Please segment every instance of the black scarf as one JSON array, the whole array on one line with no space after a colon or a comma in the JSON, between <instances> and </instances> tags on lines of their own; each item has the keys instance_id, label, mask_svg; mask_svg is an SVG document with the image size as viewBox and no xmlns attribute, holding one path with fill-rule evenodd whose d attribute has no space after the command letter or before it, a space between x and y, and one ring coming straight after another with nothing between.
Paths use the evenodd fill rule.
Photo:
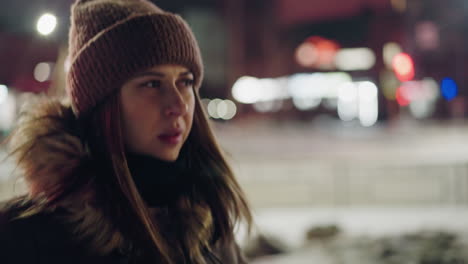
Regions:
<instances>
[{"instance_id":1,"label":"black scarf","mask_svg":"<svg viewBox=\"0 0 468 264\"><path fill-rule=\"evenodd\" d=\"M187 155L182 150L178 159L173 162L165 161L146 155L131 153L127 153L127 162L134 181L141 195L150 207L154 207L169 206L174 203L182 196L190 194L193 189L195 174L190 172Z\"/></svg>"}]
</instances>

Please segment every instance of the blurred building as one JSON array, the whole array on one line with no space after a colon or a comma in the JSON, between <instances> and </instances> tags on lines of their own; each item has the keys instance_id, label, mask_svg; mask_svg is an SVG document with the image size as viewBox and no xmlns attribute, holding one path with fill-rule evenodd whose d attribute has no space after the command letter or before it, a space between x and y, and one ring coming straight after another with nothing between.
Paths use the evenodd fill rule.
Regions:
<instances>
[{"instance_id":1,"label":"blurred building","mask_svg":"<svg viewBox=\"0 0 468 264\"><path fill-rule=\"evenodd\" d=\"M412 116L416 119L435 118L462 118L466 117L467 61L468 2L461 0L438 1L434 0L331 0L321 1L299 0L223 0L169 1L153 1L164 9L181 14L188 20L199 40L206 67L206 75L202 96L206 98L236 99L237 117L254 116L308 120L322 114L346 121L359 119L361 114L380 120L394 120L403 115ZM72 0L63 1L53 0L35 2L6 0L2 2L0 14L0 84L15 92L38 92L50 90L56 93L63 89L69 10ZM47 36L39 35L36 29L40 15L49 12L57 18L56 30ZM255 78L237 86L244 101L237 98L233 90L243 75ZM406 54L395 64L392 60L400 53Z\"/></svg>"}]
</instances>

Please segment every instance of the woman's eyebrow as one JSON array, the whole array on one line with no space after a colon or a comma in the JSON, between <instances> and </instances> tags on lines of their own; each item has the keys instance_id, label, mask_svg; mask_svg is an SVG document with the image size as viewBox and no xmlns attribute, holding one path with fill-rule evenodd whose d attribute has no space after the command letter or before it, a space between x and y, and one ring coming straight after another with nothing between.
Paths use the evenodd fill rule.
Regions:
<instances>
[{"instance_id":1,"label":"woman's eyebrow","mask_svg":"<svg viewBox=\"0 0 468 264\"><path fill-rule=\"evenodd\" d=\"M149 76L164 77L165 75L166 74L159 72L149 71L147 72L143 72L135 74L133 77L134 78L144 77ZM178 75L180 76L184 76L193 75L193 73L189 71L185 72L183 72Z\"/></svg>"},{"instance_id":2,"label":"woman's eyebrow","mask_svg":"<svg viewBox=\"0 0 468 264\"><path fill-rule=\"evenodd\" d=\"M166 76L162 73L158 72L140 72L142 73L138 73L133 76L133 78L136 78L150 76L162 77Z\"/></svg>"}]
</instances>

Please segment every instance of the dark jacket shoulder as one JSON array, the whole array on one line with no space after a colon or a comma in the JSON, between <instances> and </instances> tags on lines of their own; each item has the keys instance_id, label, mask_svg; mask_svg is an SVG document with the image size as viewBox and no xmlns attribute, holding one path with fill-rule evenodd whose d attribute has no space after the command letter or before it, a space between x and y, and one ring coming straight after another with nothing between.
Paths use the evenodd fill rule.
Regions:
<instances>
[{"instance_id":1,"label":"dark jacket shoulder","mask_svg":"<svg viewBox=\"0 0 468 264\"><path fill-rule=\"evenodd\" d=\"M2 264L19 263L37 264L48 263L91 263L89 257L86 257L84 250L74 243L70 234L54 213L41 212L25 216L23 214L32 204L26 198L22 197L2 203L0 211L0 259Z\"/></svg>"}]
</instances>

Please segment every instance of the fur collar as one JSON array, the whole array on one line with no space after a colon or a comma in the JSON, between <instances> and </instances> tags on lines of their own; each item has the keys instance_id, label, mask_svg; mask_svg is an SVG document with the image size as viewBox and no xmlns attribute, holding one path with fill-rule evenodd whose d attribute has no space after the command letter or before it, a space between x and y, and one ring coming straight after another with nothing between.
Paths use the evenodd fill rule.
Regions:
<instances>
[{"instance_id":1,"label":"fur collar","mask_svg":"<svg viewBox=\"0 0 468 264\"><path fill-rule=\"evenodd\" d=\"M23 216L46 211L53 211L59 208L65 209L67 213L63 220L77 239L84 240L91 250L104 256L115 250L121 250L129 247L129 243L125 239L115 222L109 219L109 215L98 201L101 196L93 179L101 173L98 169L99 165L94 161L80 138L79 131L75 117L70 106L59 101L45 98L41 98L22 110L16 130L12 134L10 142L10 148L24 174L25 179L29 188L29 196L35 205L23 213ZM178 219L183 219L178 224L182 230L187 230L186 237L197 243L199 237L209 237L212 221L210 212L204 207L200 206L182 207L177 211ZM156 225L171 222L164 218L169 215L167 210L152 208L152 212ZM64 197L60 196L59 190L63 190L64 187L72 191ZM198 222L196 229L188 221ZM75 190L75 186L82 186Z\"/></svg>"}]
</instances>

